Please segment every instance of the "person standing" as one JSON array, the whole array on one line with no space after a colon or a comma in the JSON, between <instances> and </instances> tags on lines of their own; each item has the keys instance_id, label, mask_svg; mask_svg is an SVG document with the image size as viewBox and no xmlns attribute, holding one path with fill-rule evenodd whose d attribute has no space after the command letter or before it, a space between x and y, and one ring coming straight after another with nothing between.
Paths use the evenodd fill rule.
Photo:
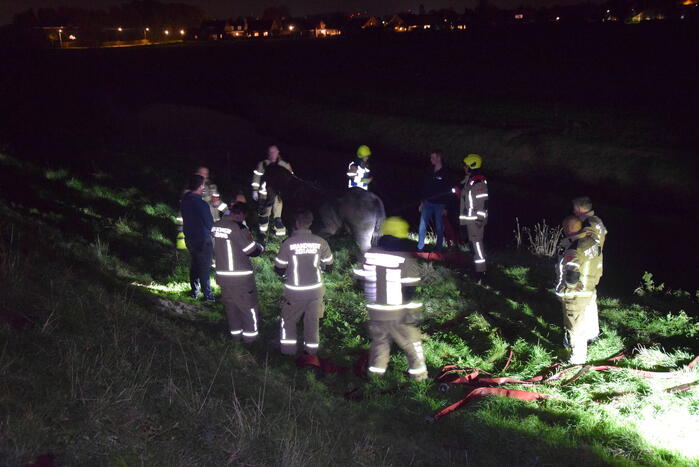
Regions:
<instances>
[{"instance_id":1,"label":"person standing","mask_svg":"<svg viewBox=\"0 0 699 467\"><path fill-rule=\"evenodd\" d=\"M230 213L221 220L215 223L212 230L216 263L216 274L217 282L221 288L222 299L228 320L230 333L237 340L241 339L246 343L254 342L258 335L259 320L257 290L254 277L253 267L250 257L259 256L264 250L263 246L254 241L250 232L244 223L247 212L247 207L246 203L237 202L231 206Z\"/></svg>"},{"instance_id":2,"label":"person standing","mask_svg":"<svg viewBox=\"0 0 699 467\"><path fill-rule=\"evenodd\" d=\"M284 278L284 293L282 301L280 341L282 354L295 355L297 348L297 324L303 317L304 337L304 351L308 354L317 354L320 344L319 323L324 311L324 290L322 273L333 265L333 255L327 242L322 238L311 233L310 228L314 218L310 211L302 211L296 216L294 233L282 243L275 261L275 271Z\"/></svg>"},{"instance_id":3,"label":"person standing","mask_svg":"<svg viewBox=\"0 0 699 467\"><path fill-rule=\"evenodd\" d=\"M428 377L420 331L417 325L418 319L417 312L423 305L411 300L420 281L419 271L409 249L412 242L408 242L408 222L398 217L390 217L385 220L381 230L382 235L377 245L366 252L362 269L355 269L354 273L365 281L365 290L369 318L368 325L371 341L368 372L372 376L379 377L385 374L389 361L391 343L395 342L405 353L408 360L410 378L417 380L424 380Z\"/></svg>"},{"instance_id":4,"label":"person standing","mask_svg":"<svg viewBox=\"0 0 699 467\"><path fill-rule=\"evenodd\" d=\"M365 145L358 146L356 153L356 158L348 166L347 172L348 182L348 188L357 187L368 191L369 185L374 180L369 166L369 158L371 157L372 153L369 147Z\"/></svg>"},{"instance_id":5,"label":"person standing","mask_svg":"<svg viewBox=\"0 0 699 467\"><path fill-rule=\"evenodd\" d=\"M432 219L434 219L436 234L436 250L442 250L444 239L444 227L443 220L448 204L453 196L454 182L448 170L444 167L443 160L443 153L437 150L430 153L430 160L432 168L423 185L421 202L419 207L420 215L418 250L420 251L424 250L427 227Z\"/></svg>"},{"instance_id":6,"label":"person standing","mask_svg":"<svg viewBox=\"0 0 699 467\"><path fill-rule=\"evenodd\" d=\"M558 278L555 291L562 304L566 344L571 348L570 364L584 364L587 360L587 348L590 337L590 323L589 319L590 303L596 300L596 288L601 276L601 248L583 229L582 223L577 217L570 215L563 220L562 225L565 236L564 243L566 247L557 264L557 272Z\"/></svg>"},{"instance_id":7,"label":"person standing","mask_svg":"<svg viewBox=\"0 0 699 467\"><path fill-rule=\"evenodd\" d=\"M205 188L201 198L209 205L212 217L215 221L219 220L222 216L227 207L225 203L222 203L219 191L217 185L210 180L210 172L208 168L200 165L195 172L195 175L199 175L204 178Z\"/></svg>"},{"instance_id":8,"label":"person standing","mask_svg":"<svg viewBox=\"0 0 699 467\"><path fill-rule=\"evenodd\" d=\"M265 234L268 230L270 215L272 216L275 233L276 236L286 236L286 229L281 219L283 208L283 202L280 196L271 190L268 191L266 184L262 179L267 168L271 165L277 165L286 169L293 174L293 170L290 164L282 159L279 148L275 145L270 145L267 151L267 157L263 160L259 162L253 172L252 184L252 196L254 200L259 202L259 231Z\"/></svg>"},{"instance_id":9,"label":"person standing","mask_svg":"<svg viewBox=\"0 0 699 467\"><path fill-rule=\"evenodd\" d=\"M583 232L593 240L599 246L599 261L597 264L598 272L600 279L603 274L603 249L607 234L607 230L601 219L596 215L590 198L586 196L582 196L572 200L573 213L582 223ZM599 322L596 291L589 303L589 308L586 313L587 325L586 325L588 341L595 341L599 336Z\"/></svg>"},{"instance_id":10,"label":"person standing","mask_svg":"<svg viewBox=\"0 0 699 467\"><path fill-rule=\"evenodd\" d=\"M483 274L487 271L484 239L484 232L488 217L487 203L488 199L488 187L486 177L481 173L482 157L476 154L470 154L463 159L465 177L462 182L460 201L460 214L459 218L462 240L470 242L476 273Z\"/></svg>"},{"instance_id":11,"label":"person standing","mask_svg":"<svg viewBox=\"0 0 699 467\"><path fill-rule=\"evenodd\" d=\"M187 189L181 200L180 206L183 222L183 229L186 247L190 254L190 282L192 298L198 299L202 294L207 301L215 301L210 288L210 280L209 276L212 259L212 244L211 229L213 225L213 218L209 206L202 198L205 188L205 178L195 174L190 177Z\"/></svg>"}]
</instances>

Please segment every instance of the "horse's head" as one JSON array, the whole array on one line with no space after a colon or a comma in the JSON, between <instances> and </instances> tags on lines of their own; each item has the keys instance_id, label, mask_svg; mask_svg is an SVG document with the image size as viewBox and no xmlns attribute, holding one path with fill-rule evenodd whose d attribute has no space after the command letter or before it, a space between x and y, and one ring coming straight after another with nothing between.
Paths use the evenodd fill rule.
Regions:
<instances>
[{"instance_id":1,"label":"horse's head","mask_svg":"<svg viewBox=\"0 0 699 467\"><path fill-rule=\"evenodd\" d=\"M263 179L267 184L268 189L270 189L275 192L281 194L288 192L296 177L291 172L285 168L276 164L272 164L266 168Z\"/></svg>"}]
</instances>

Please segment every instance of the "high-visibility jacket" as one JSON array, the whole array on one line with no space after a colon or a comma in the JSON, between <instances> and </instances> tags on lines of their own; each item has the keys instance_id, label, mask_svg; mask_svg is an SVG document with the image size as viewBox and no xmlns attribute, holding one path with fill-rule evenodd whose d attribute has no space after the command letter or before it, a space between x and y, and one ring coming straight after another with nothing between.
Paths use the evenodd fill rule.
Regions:
<instances>
[{"instance_id":1,"label":"high-visibility jacket","mask_svg":"<svg viewBox=\"0 0 699 467\"><path fill-rule=\"evenodd\" d=\"M246 278L254 282L253 273L253 267L250 257L259 255L264 248L254 241L250 232L244 224L236 222L230 216L226 216L221 220L215 223L212 229L212 233L214 240L214 252L216 263L216 273L219 278Z\"/></svg>"},{"instance_id":2,"label":"high-visibility jacket","mask_svg":"<svg viewBox=\"0 0 699 467\"><path fill-rule=\"evenodd\" d=\"M360 159L356 159L349 164L347 169L348 185L349 188L354 187L358 187L368 191L369 182L364 180L371 178L371 171L368 164Z\"/></svg>"},{"instance_id":3,"label":"high-visibility jacket","mask_svg":"<svg viewBox=\"0 0 699 467\"><path fill-rule=\"evenodd\" d=\"M559 260L557 264L557 283L555 289L556 295L562 298L587 297L592 297L602 274L602 266L601 249L597 242L584 232L568 238L569 243Z\"/></svg>"},{"instance_id":4,"label":"high-visibility jacket","mask_svg":"<svg viewBox=\"0 0 699 467\"><path fill-rule=\"evenodd\" d=\"M603 250L606 237L608 232L604 224L600 218L596 216L594 211L588 211L581 220L583 223L583 231L588 233L595 242L599 245L601 250Z\"/></svg>"},{"instance_id":5,"label":"high-visibility jacket","mask_svg":"<svg viewBox=\"0 0 699 467\"><path fill-rule=\"evenodd\" d=\"M460 200L460 213L459 217L460 225L465 225L471 222L480 221L484 222L487 221L488 212L487 208L488 192L487 180L483 174L476 172L472 172L462 182L462 188Z\"/></svg>"},{"instance_id":6,"label":"high-visibility jacket","mask_svg":"<svg viewBox=\"0 0 699 467\"><path fill-rule=\"evenodd\" d=\"M365 291L369 316L371 320L383 321L401 319L404 311L421 308L422 304L411 300L405 288L417 286L420 281L419 271L416 262L407 251L392 251L379 246L373 247L364 254L364 262L361 269L355 269L354 273L366 281ZM387 237L383 236L380 243L388 244L381 241Z\"/></svg>"},{"instance_id":7,"label":"high-visibility jacket","mask_svg":"<svg viewBox=\"0 0 699 467\"><path fill-rule=\"evenodd\" d=\"M259 192L260 195L267 196L266 183L261 181L267 168L272 164L278 165L286 169L293 174L293 170L290 164L280 158L274 163L266 159L259 162L253 171L252 186L252 192Z\"/></svg>"},{"instance_id":8,"label":"high-visibility jacket","mask_svg":"<svg viewBox=\"0 0 699 467\"><path fill-rule=\"evenodd\" d=\"M285 292L289 293L302 294L304 298L321 297L324 293L322 277L322 270L333 263L333 255L327 242L319 236L312 234L310 230L298 229L286 240L282 244L275 260L275 267L280 270L286 270Z\"/></svg>"}]
</instances>

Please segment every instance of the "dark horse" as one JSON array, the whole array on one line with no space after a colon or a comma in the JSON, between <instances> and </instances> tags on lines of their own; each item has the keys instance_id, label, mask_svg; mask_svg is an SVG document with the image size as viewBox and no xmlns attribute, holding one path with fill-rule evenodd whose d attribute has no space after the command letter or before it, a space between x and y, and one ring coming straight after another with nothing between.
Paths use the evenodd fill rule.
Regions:
<instances>
[{"instance_id":1,"label":"dark horse","mask_svg":"<svg viewBox=\"0 0 699 467\"><path fill-rule=\"evenodd\" d=\"M283 199L284 207L283 211L284 217L291 220L294 213L307 209L313 212L315 220L313 226L313 231L322 236L330 236L336 234L342 227L346 227L352 233L356 243L362 251L368 250L378 239L380 228L385 218L385 212L383 203L379 197L372 193L356 187L334 192L323 189L311 183L298 178L283 167L272 165L265 172L264 179L267 183L267 189L270 194L278 194ZM287 226L293 226L293 222L288 222Z\"/></svg>"}]
</instances>

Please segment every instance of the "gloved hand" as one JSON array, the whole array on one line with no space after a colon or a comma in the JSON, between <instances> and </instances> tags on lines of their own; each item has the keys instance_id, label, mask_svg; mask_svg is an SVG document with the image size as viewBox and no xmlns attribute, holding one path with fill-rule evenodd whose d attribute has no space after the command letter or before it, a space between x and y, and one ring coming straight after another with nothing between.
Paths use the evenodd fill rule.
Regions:
<instances>
[{"instance_id":1,"label":"gloved hand","mask_svg":"<svg viewBox=\"0 0 699 467\"><path fill-rule=\"evenodd\" d=\"M258 201L259 197L259 195L258 191L253 191L252 193L252 197L254 201Z\"/></svg>"}]
</instances>

